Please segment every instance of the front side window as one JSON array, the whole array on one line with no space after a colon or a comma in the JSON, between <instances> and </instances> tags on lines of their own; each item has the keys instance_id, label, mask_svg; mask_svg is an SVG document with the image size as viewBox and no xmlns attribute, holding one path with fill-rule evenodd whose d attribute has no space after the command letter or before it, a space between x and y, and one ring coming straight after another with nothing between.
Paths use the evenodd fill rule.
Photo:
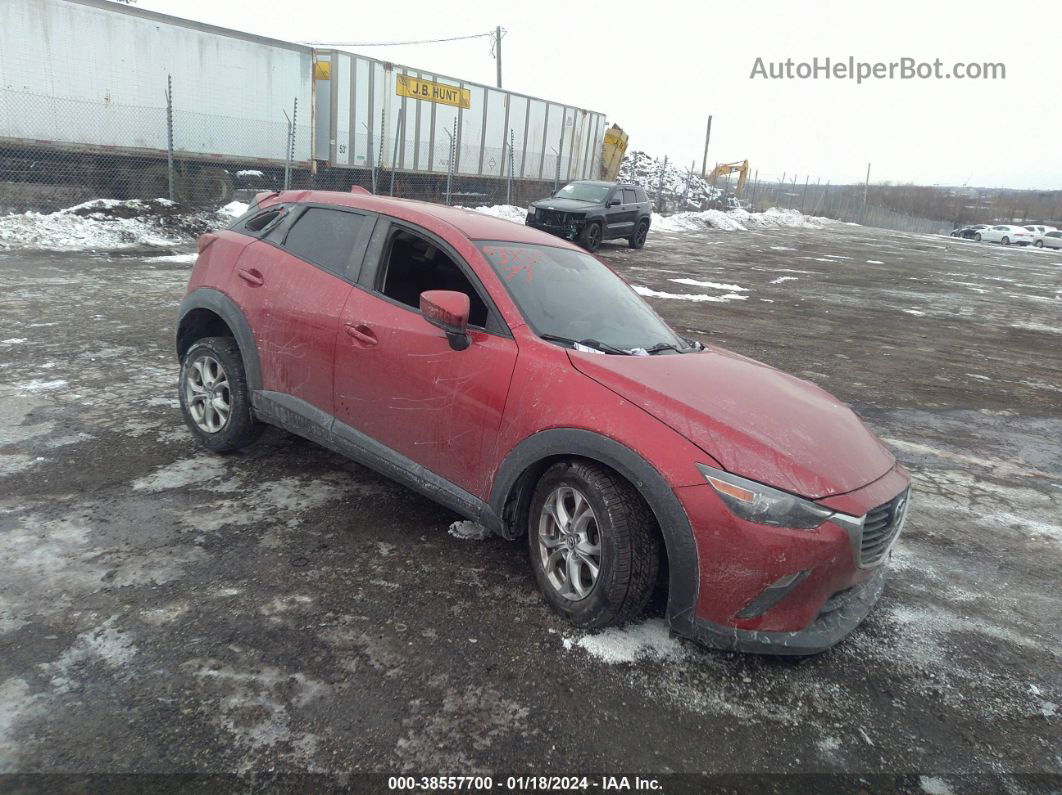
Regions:
<instances>
[{"instance_id":1,"label":"front side window","mask_svg":"<svg viewBox=\"0 0 1062 795\"><path fill-rule=\"evenodd\" d=\"M528 324L540 336L551 336L575 342L590 340L624 351L639 348L648 349L662 344L684 350L690 349L646 303L621 278L592 256L578 251L542 245L505 242L477 241L476 245L499 276Z\"/></svg>"},{"instance_id":2,"label":"front side window","mask_svg":"<svg viewBox=\"0 0 1062 795\"><path fill-rule=\"evenodd\" d=\"M558 198L570 199L592 203L600 203L604 201L609 192L610 188L608 185L597 185L585 183L572 183L559 190L555 197Z\"/></svg>"},{"instance_id":3,"label":"front side window","mask_svg":"<svg viewBox=\"0 0 1062 795\"><path fill-rule=\"evenodd\" d=\"M283 246L297 257L318 265L338 275L347 275L350 257L364 221L364 216L346 211L315 207L310 207L298 218L288 233Z\"/></svg>"},{"instance_id":4,"label":"front side window","mask_svg":"<svg viewBox=\"0 0 1062 795\"><path fill-rule=\"evenodd\" d=\"M487 324L488 308L479 294L457 264L442 250L426 238L406 230L393 231L386 249L378 281L378 290L384 295L411 308L419 311L421 293L430 290L450 290L468 294L470 301L469 325L485 328Z\"/></svg>"}]
</instances>

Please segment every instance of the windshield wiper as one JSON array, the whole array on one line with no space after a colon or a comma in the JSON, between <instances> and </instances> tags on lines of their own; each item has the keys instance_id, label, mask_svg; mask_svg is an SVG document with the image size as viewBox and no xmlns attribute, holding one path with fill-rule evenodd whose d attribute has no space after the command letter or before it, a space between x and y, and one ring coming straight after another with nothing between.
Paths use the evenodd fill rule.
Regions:
<instances>
[{"instance_id":1,"label":"windshield wiper","mask_svg":"<svg viewBox=\"0 0 1062 795\"><path fill-rule=\"evenodd\" d=\"M673 344L665 342L660 342L645 349L647 353L651 355L660 353L664 351L669 350L681 353L685 351L684 350Z\"/></svg>"},{"instance_id":2,"label":"windshield wiper","mask_svg":"<svg viewBox=\"0 0 1062 795\"><path fill-rule=\"evenodd\" d=\"M618 355L630 355L630 352L607 344L594 339L589 339L576 340L557 335L549 334L541 334L540 336L543 340L562 343L572 346L579 345L596 349L606 353Z\"/></svg>"}]
</instances>

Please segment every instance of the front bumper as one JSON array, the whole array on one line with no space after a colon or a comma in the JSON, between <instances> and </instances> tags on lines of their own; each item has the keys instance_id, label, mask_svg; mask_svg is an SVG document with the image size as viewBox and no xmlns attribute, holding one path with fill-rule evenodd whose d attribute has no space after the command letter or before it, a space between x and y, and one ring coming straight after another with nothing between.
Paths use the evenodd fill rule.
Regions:
<instances>
[{"instance_id":1,"label":"front bumper","mask_svg":"<svg viewBox=\"0 0 1062 795\"><path fill-rule=\"evenodd\" d=\"M842 595L837 606L823 612L806 627L795 631L759 631L721 625L699 617L691 617L684 629L672 623L672 628L679 634L713 648L735 651L779 655L807 655L819 653L837 644L861 623L877 601L883 591L885 579L885 566L878 566L870 578Z\"/></svg>"},{"instance_id":2,"label":"front bumper","mask_svg":"<svg viewBox=\"0 0 1062 795\"><path fill-rule=\"evenodd\" d=\"M577 239L581 234L585 225L585 219L575 219L559 223L542 221L537 214L534 216L528 215L525 220L525 225L541 230L559 237L570 239Z\"/></svg>"},{"instance_id":3,"label":"front bumper","mask_svg":"<svg viewBox=\"0 0 1062 795\"><path fill-rule=\"evenodd\" d=\"M676 490L689 518L697 549L699 579L694 609L670 617L673 631L712 647L772 654L810 654L823 651L841 640L863 620L881 594L885 578L884 563L869 567L859 566L859 546L846 529L828 521L812 532L765 526L743 521L731 513L709 485L683 487ZM909 486L909 478L898 466L878 480L851 493L821 501L824 505L851 515L860 515L895 498Z\"/></svg>"}]
</instances>

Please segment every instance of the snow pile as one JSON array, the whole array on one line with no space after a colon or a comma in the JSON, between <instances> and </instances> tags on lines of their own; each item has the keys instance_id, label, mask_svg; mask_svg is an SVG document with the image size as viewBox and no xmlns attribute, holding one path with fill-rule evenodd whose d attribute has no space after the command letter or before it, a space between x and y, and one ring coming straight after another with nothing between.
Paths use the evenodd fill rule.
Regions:
<instances>
[{"instance_id":1,"label":"snow pile","mask_svg":"<svg viewBox=\"0 0 1062 795\"><path fill-rule=\"evenodd\" d=\"M481 206L473 208L462 208L465 209L470 209L476 212L520 224L524 224L527 213L527 209L518 207L513 205L494 205L492 206Z\"/></svg>"},{"instance_id":2,"label":"snow pile","mask_svg":"<svg viewBox=\"0 0 1062 795\"><path fill-rule=\"evenodd\" d=\"M640 659L659 660L680 660L687 654L680 641L672 637L666 623L660 619L651 619L642 623L620 628L608 628L596 634L563 638L563 646L568 650L578 647L597 659L608 664L633 663Z\"/></svg>"},{"instance_id":3,"label":"snow pile","mask_svg":"<svg viewBox=\"0 0 1062 795\"><path fill-rule=\"evenodd\" d=\"M735 209L724 212L720 210L708 210L700 212L684 212L666 216L653 213L652 226L653 231L672 232L697 231L707 228L729 231L748 231L752 229L763 229L784 227L814 229L821 229L824 225L835 222L831 219L804 215L796 210L771 208L763 212L752 212L742 209Z\"/></svg>"},{"instance_id":4,"label":"snow pile","mask_svg":"<svg viewBox=\"0 0 1062 795\"><path fill-rule=\"evenodd\" d=\"M233 202L215 212L207 211L188 212L167 199L136 200L97 199L51 213L30 212L0 216L0 250L19 248L66 251L89 250L110 250L147 247L166 248L188 243L204 232L228 224L248 208L243 202Z\"/></svg>"},{"instance_id":5,"label":"snow pile","mask_svg":"<svg viewBox=\"0 0 1062 795\"><path fill-rule=\"evenodd\" d=\"M452 522L448 529L448 534L457 539L464 540L480 541L489 539L493 533L487 528L477 523L466 520Z\"/></svg>"},{"instance_id":6,"label":"snow pile","mask_svg":"<svg viewBox=\"0 0 1062 795\"><path fill-rule=\"evenodd\" d=\"M627 153L621 164L617 181L640 185L649 193L650 197L656 198L659 190L664 203L680 201L684 198L693 206L701 207L706 206L708 202L721 199L722 191L712 186L698 175L667 161L652 157L646 153L638 150L634 150Z\"/></svg>"}]
</instances>

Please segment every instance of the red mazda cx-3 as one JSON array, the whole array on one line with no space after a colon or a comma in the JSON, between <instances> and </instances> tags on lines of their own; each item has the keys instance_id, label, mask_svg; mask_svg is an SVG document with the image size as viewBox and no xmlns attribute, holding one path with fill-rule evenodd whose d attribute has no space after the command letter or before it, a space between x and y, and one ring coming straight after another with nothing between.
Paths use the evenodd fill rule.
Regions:
<instances>
[{"instance_id":1,"label":"red mazda cx-3","mask_svg":"<svg viewBox=\"0 0 1062 795\"><path fill-rule=\"evenodd\" d=\"M228 229L200 237L198 259L179 313L180 402L189 429L210 451L226 452L253 442L265 422L305 436L398 480L509 539L526 536L534 573L549 605L580 627L597 628L637 618L661 578L667 576L668 620L674 632L719 648L801 655L833 646L863 619L882 590L886 558L908 511L910 479L880 442L845 405L816 386L744 357L681 338L613 271L574 245L526 226L446 206L371 196L353 192L290 191L263 196Z\"/></svg>"}]
</instances>

